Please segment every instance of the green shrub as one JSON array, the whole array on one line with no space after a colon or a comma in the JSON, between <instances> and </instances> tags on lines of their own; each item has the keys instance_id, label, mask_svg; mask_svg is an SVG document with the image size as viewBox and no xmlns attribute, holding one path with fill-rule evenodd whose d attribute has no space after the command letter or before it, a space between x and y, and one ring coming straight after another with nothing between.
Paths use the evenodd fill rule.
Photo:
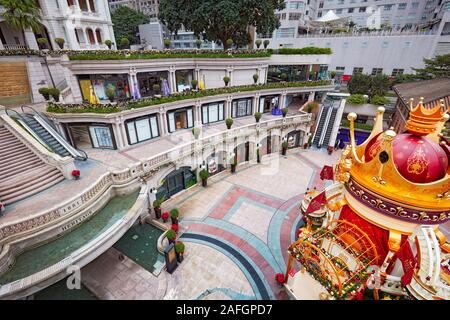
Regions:
<instances>
[{"instance_id":1,"label":"green shrub","mask_svg":"<svg viewBox=\"0 0 450 320\"><path fill-rule=\"evenodd\" d=\"M330 74L330 76L333 80L336 76L337 72L335 71L331 71Z\"/></svg>"},{"instance_id":2,"label":"green shrub","mask_svg":"<svg viewBox=\"0 0 450 320\"><path fill-rule=\"evenodd\" d=\"M366 124L362 124L357 122L354 122L354 125L355 129L366 130L366 131L370 131L373 129L373 125ZM346 119L342 119L341 123L341 127L349 128L350 126L350 122Z\"/></svg>"},{"instance_id":3,"label":"green shrub","mask_svg":"<svg viewBox=\"0 0 450 320\"><path fill-rule=\"evenodd\" d=\"M195 44L198 49L200 49L201 48L202 40L200 39L196 39Z\"/></svg>"},{"instance_id":4,"label":"green shrub","mask_svg":"<svg viewBox=\"0 0 450 320\"><path fill-rule=\"evenodd\" d=\"M259 78L259 75L257 74L253 74L253 79L255 84L256 84Z\"/></svg>"},{"instance_id":5,"label":"green shrub","mask_svg":"<svg viewBox=\"0 0 450 320\"><path fill-rule=\"evenodd\" d=\"M224 75L223 80L226 86L227 84L228 86L228 84L230 81L230 77L226 76L225 77Z\"/></svg>"},{"instance_id":6,"label":"green shrub","mask_svg":"<svg viewBox=\"0 0 450 320\"><path fill-rule=\"evenodd\" d=\"M110 50L112 46L112 41L111 40L106 40L104 43Z\"/></svg>"},{"instance_id":7,"label":"green shrub","mask_svg":"<svg viewBox=\"0 0 450 320\"><path fill-rule=\"evenodd\" d=\"M50 89L46 87L41 87L43 88L39 88L38 92L42 95L50 95L49 89L50 91Z\"/></svg>"},{"instance_id":8,"label":"green shrub","mask_svg":"<svg viewBox=\"0 0 450 320\"><path fill-rule=\"evenodd\" d=\"M280 111L282 111L282 115L285 116L288 114L289 109L288 108L284 108Z\"/></svg>"},{"instance_id":9,"label":"green shrub","mask_svg":"<svg viewBox=\"0 0 450 320\"><path fill-rule=\"evenodd\" d=\"M168 48L166 49L170 48L171 41L169 40L171 39L164 39L164 44L165 48Z\"/></svg>"},{"instance_id":10,"label":"green shrub","mask_svg":"<svg viewBox=\"0 0 450 320\"><path fill-rule=\"evenodd\" d=\"M287 149L288 147L288 142L287 141L283 141L282 146L283 149Z\"/></svg>"},{"instance_id":11,"label":"green shrub","mask_svg":"<svg viewBox=\"0 0 450 320\"><path fill-rule=\"evenodd\" d=\"M210 176L209 172L205 169L204 169L200 171L199 174L200 178L203 180L209 179L207 178Z\"/></svg>"},{"instance_id":12,"label":"green shrub","mask_svg":"<svg viewBox=\"0 0 450 320\"><path fill-rule=\"evenodd\" d=\"M260 112L256 112L254 116L255 116L255 120L258 122L261 118L262 117L262 113Z\"/></svg>"},{"instance_id":13,"label":"green shrub","mask_svg":"<svg viewBox=\"0 0 450 320\"><path fill-rule=\"evenodd\" d=\"M154 90L152 91L159 92L160 92L161 88L159 84L154 84L152 88Z\"/></svg>"},{"instance_id":14,"label":"green shrub","mask_svg":"<svg viewBox=\"0 0 450 320\"><path fill-rule=\"evenodd\" d=\"M39 38L35 41L37 41L37 43L42 45L43 44L47 44L48 42L49 41L45 38Z\"/></svg>"},{"instance_id":15,"label":"green shrub","mask_svg":"<svg viewBox=\"0 0 450 320\"><path fill-rule=\"evenodd\" d=\"M159 198L153 201L153 207L155 208L159 208L164 201L165 201L165 197L160 197L162 198Z\"/></svg>"},{"instance_id":16,"label":"green shrub","mask_svg":"<svg viewBox=\"0 0 450 320\"><path fill-rule=\"evenodd\" d=\"M389 103L391 101L385 97L376 95L370 98L370 103L377 105L385 105Z\"/></svg>"},{"instance_id":17,"label":"green shrub","mask_svg":"<svg viewBox=\"0 0 450 320\"><path fill-rule=\"evenodd\" d=\"M194 127L193 129L192 127L192 132L194 136L198 136L199 135L201 131L200 128L196 127Z\"/></svg>"},{"instance_id":18,"label":"green shrub","mask_svg":"<svg viewBox=\"0 0 450 320\"><path fill-rule=\"evenodd\" d=\"M59 98L60 92L60 90L56 88L49 88L48 91L49 94L56 99Z\"/></svg>"},{"instance_id":19,"label":"green shrub","mask_svg":"<svg viewBox=\"0 0 450 320\"><path fill-rule=\"evenodd\" d=\"M124 37L123 36L120 40L120 46L123 48L125 48L129 46L130 42L128 38Z\"/></svg>"},{"instance_id":20,"label":"green shrub","mask_svg":"<svg viewBox=\"0 0 450 320\"><path fill-rule=\"evenodd\" d=\"M191 85L193 89L196 89L198 84L198 80L194 79L192 80L191 81Z\"/></svg>"},{"instance_id":21,"label":"green shrub","mask_svg":"<svg viewBox=\"0 0 450 320\"><path fill-rule=\"evenodd\" d=\"M312 101L307 104L307 112L310 113L314 110L318 108L319 107L319 103L315 102L317 101Z\"/></svg>"},{"instance_id":22,"label":"green shrub","mask_svg":"<svg viewBox=\"0 0 450 320\"><path fill-rule=\"evenodd\" d=\"M347 98L347 103L354 104L364 104L368 102L368 99L361 94L352 94L351 96Z\"/></svg>"},{"instance_id":23,"label":"green shrub","mask_svg":"<svg viewBox=\"0 0 450 320\"><path fill-rule=\"evenodd\" d=\"M257 48L259 49L262 43L262 40L258 39L255 41L255 43Z\"/></svg>"},{"instance_id":24,"label":"green shrub","mask_svg":"<svg viewBox=\"0 0 450 320\"><path fill-rule=\"evenodd\" d=\"M179 210L177 208L173 208L170 212L171 219L172 218L178 218L179 216Z\"/></svg>"},{"instance_id":25,"label":"green shrub","mask_svg":"<svg viewBox=\"0 0 450 320\"><path fill-rule=\"evenodd\" d=\"M231 128L231 127L233 123L234 122L232 118L227 118L225 121L225 122L227 126L227 127Z\"/></svg>"},{"instance_id":26,"label":"green shrub","mask_svg":"<svg viewBox=\"0 0 450 320\"><path fill-rule=\"evenodd\" d=\"M176 239L176 232L173 230L171 229L166 232L166 237L169 239Z\"/></svg>"},{"instance_id":27,"label":"green shrub","mask_svg":"<svg viewBox=\"0 0 450 320\"><path fill-rule=\"evenodd\" d=\"M185 244L182 242L180 241L175 244L175 249L176 253L181 254L183 254L185 250Z\"/></svg>"},{"instance_id":28,"label":"green shrub","mask_svg":"<svg viewBox=\"0 0 450 320\"><path fill-rule=\"evenodd\" d=\"M266 39L266 40L263 41L264 49L268 49L267 48L270 43L270 41Z\"/></svg>"},{"instance_id":29,"label":"green shrub","mask_svg":"<svg viewBox=\"0 0 450 320\"><path fill-rule=\"evenodd\" d=\"M326 55L332 54L332 52L331 48L308 47L303 47L305 48L281 48L277 50L273 50L273 53L284 55L297 54L328 54Z\"/></svg>"},{"instance_id":30,"label":"green shrub","mask_svg":"<svg viewBox=\"0 0 450 320\"><path fill-rule=\"evenodd\" d=\"M233 45L234 41L231 39L227 39L226 41L226 45L229 47L231 47Z\"/></svg>"}]
</instances>

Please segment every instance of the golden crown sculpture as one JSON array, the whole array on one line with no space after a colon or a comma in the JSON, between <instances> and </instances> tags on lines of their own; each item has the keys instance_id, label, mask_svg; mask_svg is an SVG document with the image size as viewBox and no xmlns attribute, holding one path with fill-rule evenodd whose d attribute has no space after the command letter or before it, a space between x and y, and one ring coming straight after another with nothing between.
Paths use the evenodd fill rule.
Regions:
<instances>
[{"instance_id":1,"label":"golden crown sculpture","mask_svg":"<svg viewBox=\"0 0 450 320\"><path fill-rule=\"evenodd\" d=\"M444 119L443 105L444 106L443 100L435 107L431 109L426 109L423 104L424 97L421 97L417 106L413 108L413 104L414 100L412 97L410 100L410 115L408 120L406 123L406 129L411 133L418 135L425 136L431 133L434 133L437 129L437 124Z\"/></svg>"}]
</instances>

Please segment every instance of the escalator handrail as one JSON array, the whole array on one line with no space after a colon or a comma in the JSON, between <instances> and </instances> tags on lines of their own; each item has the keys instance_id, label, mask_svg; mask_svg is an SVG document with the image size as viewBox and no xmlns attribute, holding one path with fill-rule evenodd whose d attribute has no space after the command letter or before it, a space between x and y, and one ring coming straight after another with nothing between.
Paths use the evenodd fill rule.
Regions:
<instances>
[{"instance_id":1,"label":"escalator handrail","mask_svg":"<svg viewBox=\"0 0 450 320\"><path fill-rule=\"evenodd\" d=\"M53 127L48 121L45 116L44 116L33 108L25 105L21 107L22 111L26 114L25 109L29 109L33 112L33 116L38 123L54 138L75 158L79 160L87 160L88 156L83 150L79 150L74 147L63 138Z\"/></svg>"}]
</instances>

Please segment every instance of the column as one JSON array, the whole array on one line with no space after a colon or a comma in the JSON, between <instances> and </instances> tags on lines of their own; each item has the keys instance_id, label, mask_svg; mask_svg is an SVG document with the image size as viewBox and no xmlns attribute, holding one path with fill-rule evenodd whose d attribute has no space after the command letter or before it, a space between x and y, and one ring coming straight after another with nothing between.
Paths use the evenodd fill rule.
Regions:
<instances>
[{"instance_id":1,"label":"column","mask_svg":"<svg viewBox=\"0 0 450 320\"><path fill-rule=\"evenodd\" d=\"M32 49L39 50L39 47L36 40L34 33L31 28L28 28L28 29L24 31L25 39L26 43L24 45L28 46L29 49Z\"/></svg>"},{"instance_id":2,"label":"column","mask_svg":"<svg viewBox=\"0 0 450 320\"><path fill-rule=\"evenodd\" d=\"M227 98L225 106L225 110L223 111L227 111L225 113L225 119L227 118L231 118L232 116L232 102L231 98Z\"/></svg>"},{"instance_id":3,"label":"column","mask_svg":"<svg viewBox=\"0 0 450 320\"><path fill-rule=\"evenodd\" d=\"M162 136L166 135L167 132L166 127L167 122L166 117L166 113L161 111L161 112L157 113L159 114L159 122L160 136Z\"/></svg>"},{"instance_id":4,"label":"column","mask_svg":"<svg viewBox=\"0 0 450 320\"><path fill-rule=\"evenodd\" d=\"M286 93L282 93L280 97L279 108L281 109L285 108Z\"/></svg>"},{"instance_id":5,"label":"column","mask_svg":"<svg viewBox=\"0 0 450 320\"><path fill-rule=\"evenodd\" d=\"M4 46L2 42L0 40L0 50L3 50L4 48Z\"/></svg>"},{"instance_id":6,"label":"column","mask_svg":"<svg viewBox=\"0 0 450 320\"><path fill-rule=\"evenodd\" d=\"M229 86L233 86L234 81L233 72L233 68L228 68L227 71L228 76L230 79Z\"/></svg>"},{"instance_id":7,"label":"column","mask_svg":"<svg viewBox=\"0 0 450 320\"><path fill-rule=\"evenodd\" d=\"M259 105L259 94L256 94L253 99L253 108L252 112L253 116L257 111L258 113Z\"/></svg>"},{"instance_id":8,"label":"column","mask_svg":"<svg viewBox=\"0 0 450 320\"><path fill-rule=\"evenodd\" d=\"M200 103L199 103L195 105L195 115L194 122L195 126L201 127L202 125L201 111L201 107Z\"/></svg>"},{"instance_id":9,"label":"column","mask_svg":"<svg viewBox=\"0 0 450 320\"><path fill-rule=\"evenodd\" d=\"M198 82L199 85L200 79L200 70L199 68L195 68L194 76L194 80L195 78Z\"/></svg>"},{"instance_id":10,"label":"column","mask_svg":"<svg viewBox=\"0 0 450 320\"><path fill-rule=\"evenodd\" d=\"M310 102L314 101L315 97L315 93L313 90L311 93L310 91L308 98L308 102Z\"/></svg>"}]
</instances>

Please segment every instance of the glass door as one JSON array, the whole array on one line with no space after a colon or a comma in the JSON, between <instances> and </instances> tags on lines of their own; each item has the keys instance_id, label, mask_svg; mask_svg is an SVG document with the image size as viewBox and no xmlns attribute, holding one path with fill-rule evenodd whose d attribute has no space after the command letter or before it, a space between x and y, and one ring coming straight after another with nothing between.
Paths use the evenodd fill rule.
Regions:
<instances>
[{"instance_id":1,"label":"glass door","mask_svg":"<svg viewBox=\"0 0 450 320\"><path fill-rule=\"evenodd\" d=\"M92 145L95 148L100 148L115 149L115 146L111 129L109 126L89 126L89 129Z\"/></svg>"}]
</instances>

